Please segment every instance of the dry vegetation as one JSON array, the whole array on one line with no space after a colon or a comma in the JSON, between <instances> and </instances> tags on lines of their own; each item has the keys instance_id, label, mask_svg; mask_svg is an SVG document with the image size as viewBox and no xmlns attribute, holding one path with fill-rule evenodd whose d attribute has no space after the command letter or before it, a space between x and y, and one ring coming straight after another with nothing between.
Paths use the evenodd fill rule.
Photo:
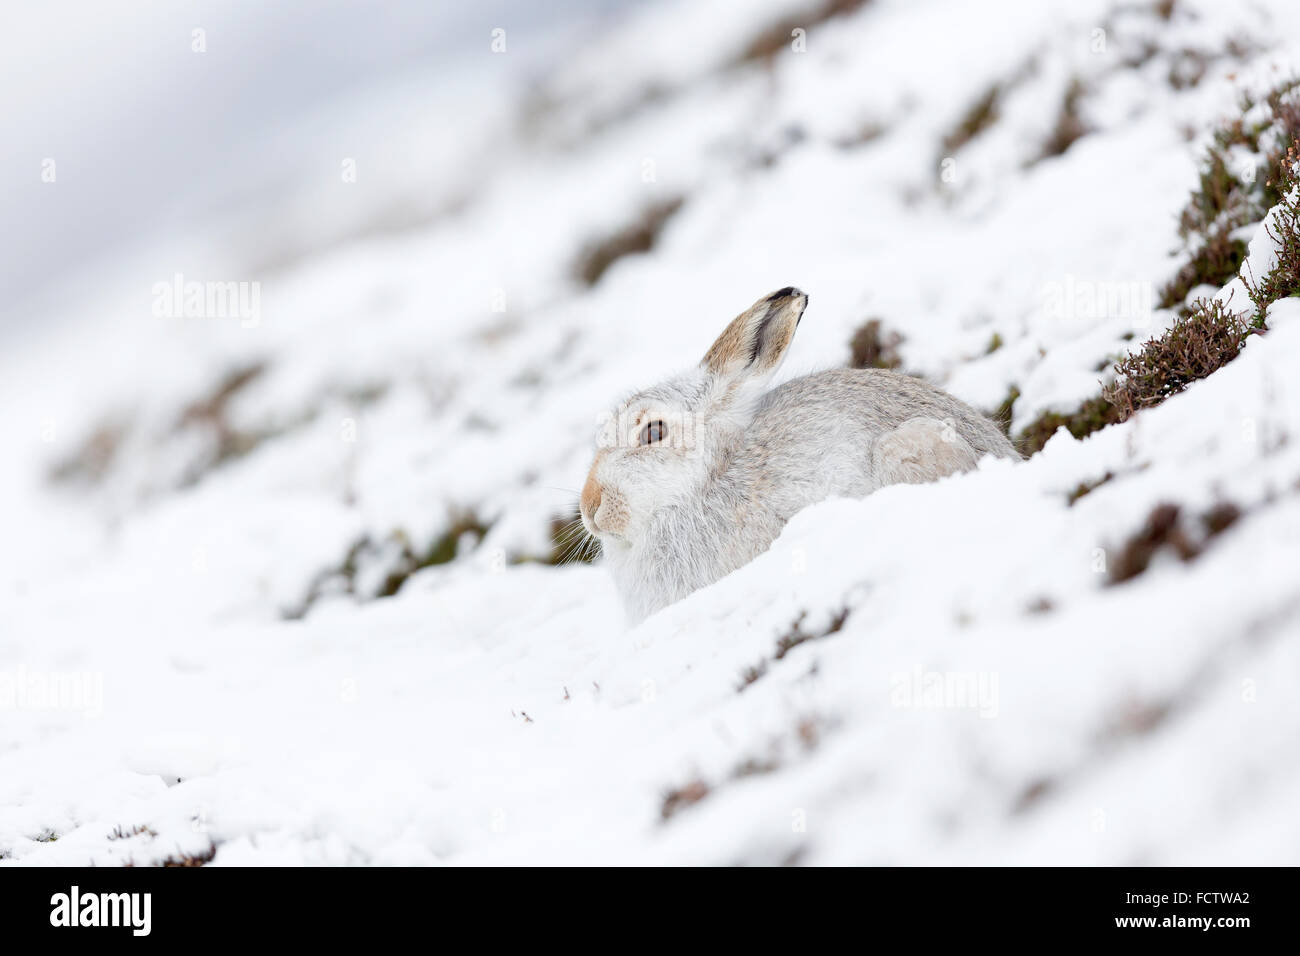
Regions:
<instances>
[{"instance_id":1,"label":"dry vegetation","mask_svg":"<svg viewBox=\"0 0 1300 956\"><path fill-rule=\"evenodd\" d=\"M683 785L663 791L660 807L660 820L666 823L679 812L702 801L722 785L775 772L782 767L782 740L772 741L769 756L746 758L734 766L715 787L697 775ZM797 720L794 727L793 742L798 746L796 751L811 752L819 745L826 731L832 724L818 715L804 715Z\"/></svg>"},{"instance_id":2,"label":"dry vegetation","mask_svg":"<svg viewBox=\"0 0 1300 956\"><path fill-rule=\"evenodd\" d=\"M1300 136L1300 81L1287 81L1265 97L1268 119L1248 122L1245 117L1257 105L1247 98L1241 103L1243 113L1216 131L1204 162L1199 183L1180 216L1180 233L1190 250L1188 260L1161 293L1160 307L1177 309L1178 319L1163 335L1151 339L1115 365L1116 380L1071 413L1046 412L1018 435L1021 452L1033 455L1063 425L1078 439L1159 403L1235 359L1250 336L1267 332L1266 316L1269 306L1278 299L1300 293L1300 186L1295 167ZM1221 287L1238 274L1246 251L1246 244L1232 234L1243 227L1260 221L1276 206L1272 221L1264 227L1278 247L1277 262L1265 277L1245 276L1254 313L1234 311L1219 301L1200 298L1186 307L1182 303L1191 290L1202 285ZM1266 178L1231 173L1229 149L1239 145L1264 157Z\"/></svg>"},{"instance_id":3,"label":"dry vegetation","mask_svg":"<svg viewBox=\"0 0 1300 956\"><path fill-rule=\"evenodd\" d=\"M733 63L768 62L778 54L791 46L793 30L808 29L835 17L850 13L862 6L868 0L823 0L820 4L810 5L806 11L789 15L761 30L743 49Z\"/></svg>"},{"instance_id":4,"label":"dry vegetation","mask_svg":"<svg viewBox=\"0 0 1300 956\"><path fill-rule=\"evenodd\" d=\"M1086 135L1089 130L1082 118L1080 108L1086 89L1082 81L1077 78L1072 78L1065 91L1055 125L1042 147L1039 160L1062 155L1079 139Z\"/></svg>"},{"instance_id":5,"label":"dry vegetation","mask_svg":"<svg viewBox=\"0 0 1300 956\"><path fill-rule=\"evenodd\" d=\"M330 594L345 594L366 598L391 596L397 593L408 579L417 572L426 568L451 562L465 545L476 546L486 535L491 525L469 510L454 510L449 514L447 528L423 549L415 549L404 531L394 531L386 541L376 541L367 535L353 542L341 562L318 573L308 587L307 593L299 604L282 612L286 619L302 619L320 598ZM367 564L383 566L383 575L375 593L361 593L357 582Z\"/></svg>"},{"instance_id":6,"label":"dry vegetation","mask_svg":"<svg viewBox=\"0 0 1300 956\"><path fill-rule=\"evenodd\" d=\"M903 364L899 349L903 339L899 333L885 329L882 320L873 317L859 327L850 340L850 353L849 367L857 369L873 368L888 369L897 369Z\"/></svg>"},{"instance_id":7,"label":"dry vegetation","mask_svg":"<svg viewBox=\"0 0 1300 956\"><path fill-rule=\"evenodd\" d=\"M166 857L154 866L165 868L178 867L187 868L200 867L212 861L215 857L217 849L215 844L210 844L206 849L192 854L182 852ZM134 862L128 861L123 867L130 868L137 866Z\"/></svg>"},{"instance_id":8,"label":"dry vegetation","mask_svg":"<svg viewBox=\"0 0 1300 956\"><path fill-rule=\"evenodd\" d=\"M778 638L771 662L782 660L794 648L810 641L818 640L839 632L843 627L849 615L849 610L846 606L832 616L826 628L818 632L808 632L802 628L807 615L804 611L792 622L788 630ZM768 669L769 661L765 659L743 670L737 692L742 691L765 675Z\"/></svg>"},{"instance_id":9,"label":"dry vegetation","mask_svg":"<svg viewBox=\"0 0 1300 956\"><path fill-rule=\"evenodd\" d=\"M681 207L684 201L679 197L647 206L635 220L611 234L588 244L579 255L574 267L575 274L586 285L593 286L616 261L627 256L652 251L666 223Z\"/></svg>"},{"instance_id":10,"label":"dry vegetation","mask_svg":"<svg viewBox=\"0 0 1300 956\"><path fill-rule=\"evenodd\" d=\"M1129 538L1108 563L1108 583L1113 585L1130 580L1144 573L1159 553L1171 553L1184 562L1190 561L1202 553L1209 540L1231 527L1241 517L1241 509L1229 502L1222 502L1201 516L1198 527L1188 528L1182 518L1180 506L1168 503L1157 505L1148 516L1143 526Z\"/></svg>"},{"instance_id":11,"label":"dry vegetation","mask_svg":"<svg viewBox=\"0 0 1300 956\"><path fill-rule=\"evenodd\" d=\"M942 140L942 148L945 156L952 155L995 123L999 117L999 105L1003 90L1000 84L994 84L973 102L956 125Z\"/></svg>"},{"instance_id":12,"label":"dry vegetation","mask_svg":"<svg viewBox=\"0 0 1300 956\"><path fill-rule=\"evenodd\" d=\"M1242 315L1229 310L1218 300L1199 300L1190 316L1180 321L1160 337L1148 340L1138 351L1127 356L1115 365L1118 376L1114 383L1103 390L1103 396L1116 410L1121 422L1138 410L1156 405L1187 387L1190 383L1206 377L1237 357L1247 338L1259 330L1246 323Z\"/></svg>"},{"instance_id":13,"label":"dry vegetation","mask_svg":"<svg viewBox=\"0 0 1300 956\"><path fill-rule=\"evenodd\" d=\"M1245 243L1232 235L1241 227L1260 221L1270 208L1284 201L1292 175L1286 161L1288 152L1300 137L1300 100L1296 99L1300 81L1290 80L1274 88L1262 101L1266 117L1251 119L1257 105L1250 97L1242 97L1240 114L1225 122L1215 131L1202 162L1198 184L1179 216L1179 233L1189 258L1160 294L1160 307L1184 309L1185 296L1198 285L1222 286L1237 274L1246 251ZM1240 151L1263 158L1260 165L1241 166Z\"/></svg>"}]
</instances>

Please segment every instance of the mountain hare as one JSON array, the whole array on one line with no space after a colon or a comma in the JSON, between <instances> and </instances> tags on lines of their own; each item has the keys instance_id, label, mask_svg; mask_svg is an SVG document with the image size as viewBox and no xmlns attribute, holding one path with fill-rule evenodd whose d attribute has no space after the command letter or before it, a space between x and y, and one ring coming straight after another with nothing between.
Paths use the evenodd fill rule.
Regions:
<instances>
[{"instance_id":1,"label":"mountain hare","mask_svg":"<svg viewBox=\"0 0 1300 956\"><path fill-rule=\"evenodd\" d=\"M696 368L629 397L607 423L579 501L584 528L599 539L630 616L636 621L749 562L768 547L791 516L804 507L832 496L862 497L887 484L925 482L974 467L984 454L1020 458L996 425L958 399L918 379L890 371L833 369L791 380L770 391L764 389L785 356L809 299L803 292L788 286L759 301L729 324Z\"/></svg>"}]
</instances>

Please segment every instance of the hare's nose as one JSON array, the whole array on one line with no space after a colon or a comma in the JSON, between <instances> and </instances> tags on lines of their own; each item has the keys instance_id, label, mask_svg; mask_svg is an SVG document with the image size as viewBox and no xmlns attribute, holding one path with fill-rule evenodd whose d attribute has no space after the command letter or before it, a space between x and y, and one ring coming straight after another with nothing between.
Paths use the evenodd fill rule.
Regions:
<instances>
[{"instance_id":1,"label":"hare's nose","mask_svg":"<svg viewBox=\"0 0 1300 956\"><path fill-rule=\"evenodd\" d=\"M602 495L602 489L595 475L594 467L592 471L588 476L581 493L580 500L580 512L586 516L588 521L594 525L595 516L600 506Z\"/></svg>"}]
</instances>

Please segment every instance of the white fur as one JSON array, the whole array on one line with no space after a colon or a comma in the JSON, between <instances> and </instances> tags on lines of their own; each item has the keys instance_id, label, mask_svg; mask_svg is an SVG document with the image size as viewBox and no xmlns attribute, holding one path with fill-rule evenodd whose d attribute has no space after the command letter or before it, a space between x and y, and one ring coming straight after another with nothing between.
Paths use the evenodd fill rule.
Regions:
<instances>
[{"instance_id":1,"label":"white fur","mask_svg":"<svg viewBox=\"0 0 1300 956\"><path fill-rule=\"evenodd\" d=\"M729 325L698 367L629 397L613 415L583 491L580 510L586 530L597 536L631 618L636 621L736 569L766 549L795 511L831 496L865 496L885 484L925 482L974 467L984 454L1019 458L997 426L955 398L910 376L878 370L832 370L796 379L770 391L765 387L783 359L808 299L802 292L789 288L758 301ZM653 444L637 443L647 422L666 421L667 439Z\"/></svg>"}]
</instances>

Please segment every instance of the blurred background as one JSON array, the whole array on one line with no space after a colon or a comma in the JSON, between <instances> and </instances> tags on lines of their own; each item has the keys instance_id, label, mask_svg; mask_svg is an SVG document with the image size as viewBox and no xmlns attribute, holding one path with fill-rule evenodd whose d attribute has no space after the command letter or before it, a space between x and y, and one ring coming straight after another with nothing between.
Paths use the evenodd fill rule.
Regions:
<instances>
[{"instance_id":1,"label":"blurred background","mask_svg":"<svg viewBox=\"0 0 1300 956\"><path fill-rule=\"evenodd\" d=\"M0 158L0 174L8 185L0 199L5 244L0 258L5 336L68 311L70 299L129 293L128 268L166 276L182 257L196 274L230 275L276 267L346 239L416 228L450 205L484 171L473 164L508 133L514 100L581 36L588 36L629 0L566 0L540 5L517 0L488 0L478 4L393 2L365 5L336 0L204 2L59 0L16 7L0 40L0 104L8 127ZM509 56L483 68L492 28L507 22L511 29ZM340 162L348 156L364 171L353 190L340 189ZM55 160L58 190L39 175L46 158Z\"/></svg>"}]
</instances>

